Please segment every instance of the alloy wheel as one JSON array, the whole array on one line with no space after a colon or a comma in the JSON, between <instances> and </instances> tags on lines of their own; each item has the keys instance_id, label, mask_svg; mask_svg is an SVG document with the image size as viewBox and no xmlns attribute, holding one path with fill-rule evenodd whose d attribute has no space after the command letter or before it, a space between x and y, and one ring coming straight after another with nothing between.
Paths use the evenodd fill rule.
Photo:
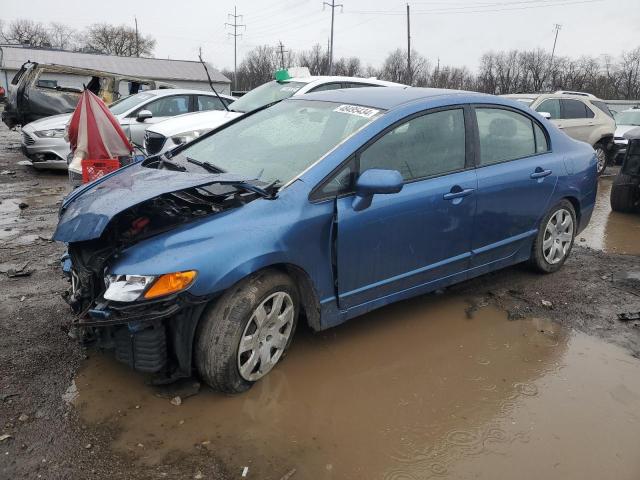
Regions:
<instances>
[{"instance_id":1,"label":"alloy wheel","mask_svg":"<svg viewBox=\"0 0 640 480\"><path fill-rule=\"evenodd\" d=\"M292 333L295 315L295 307L291 297L287 292L279 291L270 295L258 305L252 314L244 330L240 340L237 357L238 368L241 376L247 381L256 381L268 373L278 362L288 344Z\"/></svg>"},{"instance_id":2,"label":"alloy wheel","mask_svg":"<svg viewBox=\"0 0 640 480\"><path fill-rule=\"evenodd\" d=\"M565 258L570 249L574 234L574 223L571 213L565 209L559 209L552 215L547 224L545 229L542 246L543 254L546 261L550 264L557 264Z\"/></svg>"},{"instance_id":3,"label":"alloy wheel","mask_svg":"<svg viewBox=\"0 0 640 480\"><path fill-rule=\"evenodd\" d=\"M597 160L597 170L598 174L599 174L603 173L606 167L607 162L606 153L603 147L596 147L595 151Z\"/></svg>"}]
</instances>

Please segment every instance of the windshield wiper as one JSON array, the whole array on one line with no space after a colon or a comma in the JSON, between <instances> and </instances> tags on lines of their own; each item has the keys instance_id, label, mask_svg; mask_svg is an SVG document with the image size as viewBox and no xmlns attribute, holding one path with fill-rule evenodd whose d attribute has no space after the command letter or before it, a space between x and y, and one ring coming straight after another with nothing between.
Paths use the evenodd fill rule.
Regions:
<instances>
[{"instance_id":1,"label":"windshield wiper","mask_svg":"<svg viewBox=\"0 0 640 480\"><path fill-rule=\"evenodd\" d=\"M194 164L206 170L211 173L226 173L222 169L208 162L201 161L193 159L189 157L186 157L187 162Z\"/></svg>"},{"instance_id":2,"label":"windshield wiper","mask_svg":"<svg viewBox=\"0 0 640 480\"><path fill-rule=\"evenodd\" d=\"M159 168L163 167L167 165L178 171L184 172L187 169L183 166L177 164L167 159L163 158L162 158L159 163Z\"/></svg>"},{"instance_id":3,"label":"windshield wiper","mask_svg":"<svg viewBox=\"0 0 640 480\"><path fill-rule=\"evenodd\" d=\"M275 186L277 181L263 188L251 183L245 182L234 182L229 184L235 187L243 189L257 194L265 198L270 199L274 199L276 195L275 196L275 191L271 191Z\"/></svg>"}]
</instances>

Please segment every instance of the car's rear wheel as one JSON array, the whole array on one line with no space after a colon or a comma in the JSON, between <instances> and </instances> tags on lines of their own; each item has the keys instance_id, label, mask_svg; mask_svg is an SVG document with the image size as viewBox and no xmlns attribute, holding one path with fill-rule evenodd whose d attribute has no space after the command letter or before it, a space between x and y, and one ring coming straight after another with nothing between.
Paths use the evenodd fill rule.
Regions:
<instances>
[{"instance_id":1,"label":"car's rear wheel","mask_svg":"<svg viewBox=\"0 0 640 480\"><path fill-rule=\"evenodd\" d=\"M575 211L571 203L567 200L563 200L552 208L542 220L538 233L534 242L530 262L534 268L544 273L551 273L560 269L568 257L573 245L576 231L576 218Z\"/></svg>"},{"instance_id":2,"label":"car's rear wheel","mask_svg":"<svg viewBox=\"0 0 640 480\"><path fill-rule=\"evenodd\" d=\"M276 270L265 270L249 277L230 289L217 301L205 311L199 325L196 339L195 362L200 375L204 381L216 390L227 393L239 393L248 389L257 381L271 371L282 358L291 343L295 330L299 308L299 298L296 286L288 276Z\"/></svg>"},{"instance_id":3,"label":"car's rear wheel","mask_svg":"<svg viewBox=\"0 0 640 480\"><path fill-rule=\"evenodd\" d=\"M602 143L598 143L593 147L595 152L597 161L597 174L601 175L606 171L608 161L607 152L605 147Z\"/></svg>"},{"instance_id":4,"label":"car's rear wheel","mask_svg":"<svg viewBox=\"0 0 640 480\"><path fill-rule=\"evenodd\" d=\"M632 213L636 211L640 208L640 191L639 180L629 175L619 173L614 179L610 195L610 201L612 210L624 213Z\"/></svg>"}]
</instances>

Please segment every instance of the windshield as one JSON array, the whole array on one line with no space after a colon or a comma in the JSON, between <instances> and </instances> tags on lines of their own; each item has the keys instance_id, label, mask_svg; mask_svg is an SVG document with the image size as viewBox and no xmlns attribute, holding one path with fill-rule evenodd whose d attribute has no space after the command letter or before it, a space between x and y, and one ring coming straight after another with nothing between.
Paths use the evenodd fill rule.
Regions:
<instances>
[{"instance_id":1,"label":"windshield","mask_svg":"<svg viewBox=\"0 0 640 480\"><path fill-rule=\"evenodd\" d=\"M618 114L616 118L616 123L619 125L625 125L640 126L640 110L635 111L625 111Z\"/></svg>"},{"instance_id":2,"label":"windshield","mask_svg":"<svg viewBox=\"0 0 640 480\"><path fill-rule=\"evenodd\" d=\"M128 96L114 102L109 105L109 108L114 115L119 115L154 97L156 95L149 93L140 93Z\"/></svg>"},{"instance_id":3,"label":"windshield","mask_svg":"<svg viewBox=\"0 0 640 480\"><path fill-rule=\"evenodd\" d=\"M260 86L250 91L232 104L231 110L243 113L249 112L266 105L275 102L291 97L296 92L307 83L299 82L283 82L271 81Z\"/></svg>"},{"instance_id":4,"label":"windshield","mask_svg":"<svg viewBox=\"0 0 640 480\"><path fill-rule=\"evenodd\" d=\"M290 100L258 112L192 144L171 159L188 170L202 172L201 168L186 159L209 163L222 171L237 174L266 183L284 184L298 175L345 139L381 115L381 110L371 108L333 103L329 102Z\"/></svg>"}]
</instances>

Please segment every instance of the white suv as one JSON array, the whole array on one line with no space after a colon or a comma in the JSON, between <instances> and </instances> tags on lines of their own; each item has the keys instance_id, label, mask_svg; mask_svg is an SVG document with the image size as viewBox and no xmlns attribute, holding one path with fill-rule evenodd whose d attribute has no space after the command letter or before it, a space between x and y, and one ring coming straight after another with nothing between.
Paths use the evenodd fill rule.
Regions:
<instances>
[{"instance_id":1,"label":"white suv","mask_svg":"<svg viewBox=\"0 0 640 480\"><path fill-rule=\"evenodd\" d=\"M595 149L598 160L598 174L602 174L606 168L608 161L612 159L616 150L613 141L616 126L615 121L605 102L590 94L578 92L570 92L560 91L555 93L545 94L513 94L504 96L527 104L531 108L549 119L559 128L572 138L588 143Z\"/></svg>"},{"instance_id":2,"label":"white suv","mask_svg":"<svg viewBox=\"0 0 640 480\"><path fill-rule=\"evenodd\" d=\"M406 85L370 78L347 77L337 76L311 76L305 67L276 72L276 80L268 82L250 91L229 106L229 111L204 112L181 115L151 126L146 130L144 144L147 155L161 154L214 129L246 113L290 97L312 92L346 88L369 87L402 87Z\"/></svg>"}]
</instances>

